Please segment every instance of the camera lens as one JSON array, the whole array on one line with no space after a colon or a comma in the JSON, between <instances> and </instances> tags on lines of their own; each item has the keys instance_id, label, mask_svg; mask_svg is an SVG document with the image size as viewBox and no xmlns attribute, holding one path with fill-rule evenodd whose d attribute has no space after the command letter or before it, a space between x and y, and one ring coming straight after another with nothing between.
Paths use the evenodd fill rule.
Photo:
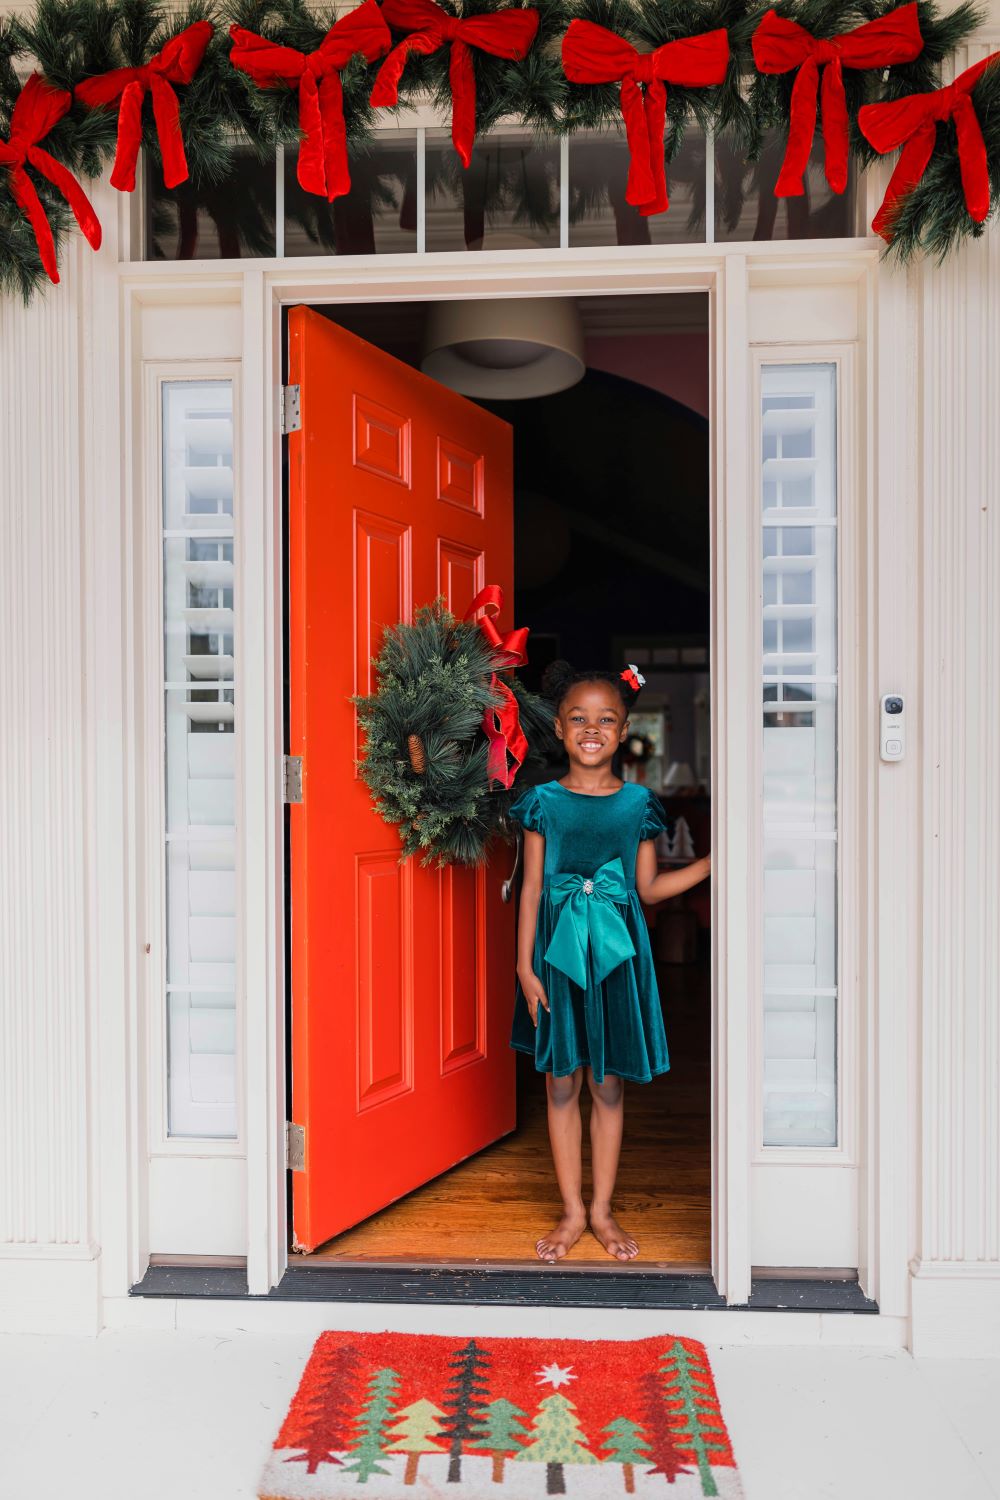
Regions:
<instances>
[{"instance_id":1,"label":"camera lens","mask_svg":"<svg viewBox=\"0 0 1000 1500\"><path fill-rule=\"evenodd\" d=\"M885 710L888 715L897 715L903 712L903 700L899 697L887 697L885 704Z\"/></svg>"}]
</instances>

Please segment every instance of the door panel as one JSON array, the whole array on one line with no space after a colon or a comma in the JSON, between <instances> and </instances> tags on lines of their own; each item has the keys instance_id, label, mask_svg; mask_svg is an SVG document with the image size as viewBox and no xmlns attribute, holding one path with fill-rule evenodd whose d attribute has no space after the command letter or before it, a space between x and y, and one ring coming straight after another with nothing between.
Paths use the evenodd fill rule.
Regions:
<instances>
[{"instance_id":1,"label":"door panel","mask_svg":"<svg viewBox=\"0 0 1000 1500\"><path fill-rule=\"evenodd\" d=\"M439 869L399 863L398 833L375 814L355 763L362 749L351 695L374 687L371 658L379 652L383 630L441 592L458 615L487 580L512 593L513 544L511 431L508 425L303 307L289 315L289 379L300 386L301 430L290 437L290 752L303 758L303 802L291 808L292 1116L305 1129L305 1171L293 1175L294 1242L298 1248L311 1249L492 1142L514 1126L514 1061L508 1040L514 960L513 911L499 900L503 869Z\"/></svg>"}]
</instances>

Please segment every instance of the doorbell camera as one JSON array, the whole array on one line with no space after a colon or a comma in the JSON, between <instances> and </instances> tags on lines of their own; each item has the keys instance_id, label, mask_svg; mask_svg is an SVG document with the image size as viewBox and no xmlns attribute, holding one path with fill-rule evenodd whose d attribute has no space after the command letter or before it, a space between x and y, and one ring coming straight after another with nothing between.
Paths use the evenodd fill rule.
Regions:
<instances>
[{"instance_id":1,"label":"doorbell camera","mask_svg":"<svg viewBox=\"0 0 1000 1500\"><path fill-rule=\"evenodd\" d=\"M883 761L894 762L902 759L905 747L905 714L903 697L897 694L885 694L880 701L881 708L880 719L880 756Z\"/></svg>"}]
</instances>

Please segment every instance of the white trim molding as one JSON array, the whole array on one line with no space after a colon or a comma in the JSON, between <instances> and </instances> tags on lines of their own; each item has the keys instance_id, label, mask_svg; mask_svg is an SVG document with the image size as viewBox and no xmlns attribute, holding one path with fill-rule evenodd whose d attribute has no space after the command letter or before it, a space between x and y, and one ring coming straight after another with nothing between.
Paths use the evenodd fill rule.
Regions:
<instances>
[{"instance_id":1,"label":"white trim molding","mask_svg":"<svg viewBox=\"0 0 1000 1500\"><path fill-rule=\"evenodd\" d=\"M918 275L919 358L920 566L923 741L921 807L920 1153L915 1266L911 1268L913 1346L919 1353L974 1352L1000 1354L1000 927L1000 696L996 689L1000 648L1000 430L1000 237L994 232L941 266L924 266Z\"/></svg>"}]
</instances>

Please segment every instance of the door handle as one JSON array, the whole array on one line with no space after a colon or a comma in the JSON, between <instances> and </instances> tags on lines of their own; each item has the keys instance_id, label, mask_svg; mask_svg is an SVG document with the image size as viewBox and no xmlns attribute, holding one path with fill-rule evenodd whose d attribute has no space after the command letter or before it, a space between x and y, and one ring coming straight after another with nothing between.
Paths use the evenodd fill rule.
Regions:
<instances>
[{"instance_id":1,"label":"door handle","mask_svg":"<svg viewBox=\"0 0 1000 1500\"><path fill-rule=\"evenodd\" d=\"M516 824L514 828L515 844L514 862L508 877L501 885L501 896L502 900L505 904L511 900L514 886L521 864L523 844L523 834L520 826Z\"/></svg>"}]
</instances>

